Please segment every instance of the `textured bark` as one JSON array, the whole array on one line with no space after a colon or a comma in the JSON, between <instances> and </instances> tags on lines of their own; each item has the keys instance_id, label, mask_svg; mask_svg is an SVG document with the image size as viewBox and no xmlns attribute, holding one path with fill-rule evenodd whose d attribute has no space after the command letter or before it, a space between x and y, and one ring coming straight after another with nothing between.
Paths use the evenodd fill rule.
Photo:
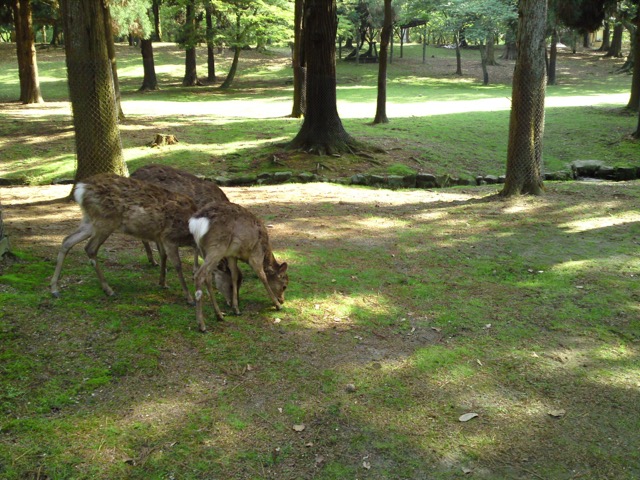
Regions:
<instances>
[{"instance_id":1,"label":"textured bark","mask_svg":"<svg viewBox=\"0 0 640 480\"><path fill-rule=\"evenodd\" d=\"M633 111L637 111L640 110L640 12L634 20L635 30L632 36L633 48L633 69L631 91L630 98L626 108Z\"/></svg>"},{"instance_id":2,"label":"textured bark","mask_svg":"<svg viewBox=\"0 0 640 480\"><path fill-rule=\"evenodd\" d=\"M237 46L235 48L234 55L230 69L224 82L220 87L222 89L226 89L231 86L236 74L240 56L241 48Z\"/></svg>"},{"instance_id":3,"label":"textured bark","mask_svg":"<svg viewBox=\"0 0 640 480\"><path fill-rule=\"evenodd\" d=\"M214 36L213 19L213 6L209 3L205 6L206 14L205 16L206 20L206 29L207 51L207 82L212 83L216 81L215 61L214 50L214 44L213 40Z\"/></svg>"},{"instance_id":4,"label":"textured bark","mask_svg":"<svg viewBox=\"0 0 640 480\"><path fill-rule=\"evenodd\" d=\"M610 46L605 56L606 57L622 58L622 40L624 29L623 23L616 23L614 26L613 35Z\"/></svg>"},{"instance_id":5,"label":"textured bark","mask_svg":"<svg viewBox=\"0 0 640 480\"><path fill-rule=\"evenodd\" d=\"M557 44L559 40L557 29L554 28L552 35L549 56L549 62L547 72L547 85L556 85L556 76L557 54Z\"/></svg>"},{"instance_id":6,"label":"textured bark","mask_svg":"<svg viewBox=\"0 0 640 480\"><path fill-rule=\"evenodd\" d=\"M32 12L30 0L12 0L12 6L15 24L16 36L16 46L19 71L20 91L20 101L24 104L44 103L41 95L36 57L35 42L32 21Z\"/></svg>"},{"instance_id":7,"label":"textured bark","mask_svg":"<svg viewBox=\"0 0 640 480\"><path fill-rule=\"evenodd\" d=\"M144 73L142 86L140 87L139 91L150 91L158 89L157 78L155 68L152 39L141 39L141 52L143 63L143 69Z\"/></svg>"},{"instance_id":8,"label":"textured bark","mask_svg":"<svg viewBox=\"0 0 640 480\"><path fill-rule=\"evenodd\" d=\"M387 63L389 43L392 32L393 13L391 5L391 0L384 0L384 22L381 34L381 39L379 56L379 60L377 102L376 114L373 123L375 124L384 123L388 123L388 119L386 114L387 82Z\"/></svg>"},{"instance_id":9,"label":"textured bark","mask_svg":"<svg viewBox=\"0 0 640 480\"><path fill-rule=\"evenodd\" d=\"M307 61L307 73L306 86L307 98L306 113L303 124L297 135L288 145L288 149L300 149L321 155L348 152L358 143L345 131L337 111L335 52L335 44L337 25L336 0L306 0L304 11L304 50Z\"/></svg>"},{"instance_id":10,"label":"textured bark","mask_svg":"<svg viewBox=\"0 0 640 480\"><path fill-rule=\"evenodd\" d=\"M294 21L294 38L292 55L293 83L294 90L293 95L293 103L291 115L292 118L299 118L303 116L305 112L306 101L305 86L305 76L306 72L305 63L305 58L303 46L303 8L304 0L295 0Z\"/></svg>"},{"instance_id":11,"label":"textured bark","mask_svg":"<svg viewBox=\"0 0 640 480\"><path fill-rule=\"evenodd\" d=\"M162 41L162 34L160 18L160 8L161 0L153 0L152 5L152 10L154 26L154 31L153 40L158 42Z\"/></svg>"},{"instance_id":12,"label":"textured bark","mask_svg":"<svg viewBox=\"0 0 640 480\"><path fill-rule=\"evenodd\" d=\"M507 196L519 194L541 194L543 190L542 173L542 143L544 127L545 75L545 29L547 2L538 0L521 0L519 4L518 56L514 72L507 158L507 169L505 183L500 195Z\"/></svg>"},{"instance_id":13,"label":"textured bark","mask_svg":"<svg viewBox=\"0 0 640 480\"><path fill-rule=\"evenodd\" d=\"M121 141L117 118L116 98L111 65L108 53L105 29L105 12L102 0L62 0L61 7L63 22L68 75L69 93L72 106L76 145L77 161L76 182L94 174L111 172L121 175L127 175L127 169L123 158Z\"/></svg>"},{"instance_id":14,"label":"textured bark","mask_svg":"<svg viewBox=\"0 0 640 480\"><path fill-rule=\"evenodd\" d=\"M186 46L185 53L185 73L182 84L184 86L194 86L201 85L197 76L197 69L196 44L194 37L196 27L195 8L193 0L186 5L186 23L184 27L185 33L185 42Z\"/></svg>"},{"instance_id":15,"label":"textured bark","mask_svg":"<svg viewBox=\"0 0 640 480\"><path fill-rule=\"evenodd\" d=\"M116 57L114 42L114 38L110 10L107 2L104 2L104 14L103 16L105 28L105 35L108 54L111 65L113 82L115 91L118 115L119 121L124 121L125 117L121 105L121 95L120 91Z\"/></svg>"}]
</instances>

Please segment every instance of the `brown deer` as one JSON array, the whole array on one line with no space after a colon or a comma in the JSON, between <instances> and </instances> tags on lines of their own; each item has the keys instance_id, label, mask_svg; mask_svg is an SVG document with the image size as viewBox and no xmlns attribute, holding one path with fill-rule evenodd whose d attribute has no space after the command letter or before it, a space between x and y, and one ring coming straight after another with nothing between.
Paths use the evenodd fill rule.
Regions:
<instances>
[{"instance_id":1,"label":"brown deer","mask_svg":"<svg viewBox=\"0 0 640 480\"><path fill-rule=\"evenodd\" d=\"M204 256L204 261L195 274L196 302L196 318L201 331L206 331L202 308L202 283L206 283L217 318L223 320L222 314L218 306L209 281L211 271L223 258L227 259L232 279L231 284L234 289L232 300L232 307L235 313L239 314L236 280L239 270L237 264L237 259L248 263L261 280L277 310L281 309L284 298L284 293L288 284L287 263L278 264L272 251L266 227L263 222L242 206L232 203L217 203L213 202L200 209L189 221L189 228L200 250Z\"/></svg>"},{"instance_id":2,"label":"brown deer","mask_svg":"<svg viewBox=\"0 0 640 480\"><path fill-rule=\"evenodd\" d=\"M190 197L195 203L198 209L211 202L224 203L229 203L229 199L215 182L203 179L186 171L163 165L149 164L139 168L131 174L131 178L147 182L177 193ZM213 272L217 290L222 293L228 305L232 306L233 289L231 283L231 273L226 260L221 260ZM149 242L143 239L143 243L149 263L156 265ZM242 274L239 272L235 291L239 291L242 281ZM198 252L196 247L194 257L194 267L198 267Z\"/></svg>"},{"instance_id":3,"label":"brown deer","mask_svg":"<svg viewBox=\"0 0 640 480\"><path fill-rule=\"evenodd\" d=\"M211 202L224 202L228 203L229 199L216 183L201 178L188 172L168 166L154 164L150 164L139 168L131 174L131 178L151 183L171 191L180 193L189 197L195 202L197 208L201 208L205 205ZM152 253L149 242L143 240L143 243L147 257L150 263L157 265ZM194 263L197 265L197 250Z\"/></svg>"},{"instance_id":4,"label":"brown deer","mask_svg":"<svg viewBox=\"0 0 640 480\"><path fill-rule=\"evenodd\" d=\"M196 204L188 197L145 182L112 174L98 174L75 185L74 196L83 213L83 219L78 229L63 240L57 259L56 269L51 281L51 292L54 296L59 297L58 282L65 257L71 248L83 240L90 239L84 249L95 269L103 291L110 296L115 294L106 281L97 261L97 254L100 247L112 233L119 231L143 240L156 242L159 248L161 264L159 285L166 286L166 262L167 256L177 272L183 290L188 302L193 304L193 299L185 283L178 251L179 246L195 246L195 242L189 231L188 224L190 218L196 211Z\"/></svg>"}]
</instances>

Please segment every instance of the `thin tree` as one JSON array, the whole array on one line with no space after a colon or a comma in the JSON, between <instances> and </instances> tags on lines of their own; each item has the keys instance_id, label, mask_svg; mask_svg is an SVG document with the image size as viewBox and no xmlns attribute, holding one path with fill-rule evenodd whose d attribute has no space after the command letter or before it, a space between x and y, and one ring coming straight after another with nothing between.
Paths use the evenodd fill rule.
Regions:
<instances>
[{"instance_id":1,"label":"thin tree","mask_svg":"<svg viewBox=\"0 0 640 480\"><path fill-rule=\"evenodd\" d=\"M197 25L195 0L189 0L186 5L186 21L183 27L185 51L185 74L182 83L183 86L200 86L203 84L198 80L197 73L197 64L196 45L198 40L197 35Z\"/></svg>"},{"instance_id":2,"label":"thin tree","mask_svg":"<svg viewBox=\"0 0 640 480\"><path fill-rule=\"evenodd\" d=\"M542 143L544 127L544 108L546 80L545 69L545 36L547 9L547 0L521 0L519 4L518 53L513 79L512 96L507 157L507 169L504 187L500 194L506 197L519 194L529 194L540 195L543 191L542 166Z\"/></svg>"},{"instance_id":3,"label":"thin tree","mask_svg":"<svg viewBox=\"0 0 640 480\"><path fill-rule=\"evenodd\" d=\"M293 94L293 103L291 115L292 118L299 118L303 116L306 104L305 99L305 75L306 71L305 62L305 57L303 47L303 20L304 0L295 0L294 7L294 38L292 56L293 82L294 91Z\"/></svg>"},{"instance_id":4,"label":"thin tree","mask_svg":"<svg viewBox=\"0 0 640 480\"><path fill-rule=\"evenodd\" d=\"M633 20L635 27L631 37L631 42L633 42L632 51L633 49L633 66L631 90L631 94L626 109L633 111L637 111L640 110L640 6Z\"/></svg>"},{"instance_id":5,"label":"thin tree","mask_svg":"<svg viewBox=\"0 0 640 480\"><path fill-rule=\"evenodd\" d=\"M118 122L113 72L108 52L105 29L105 9L103 0L62 0L61 4L64 32L69 93L72 106L77 158L76 182L97 173L111 172L122 175L128 174L124 160Z\"/></svg>"},{"instance_id":6,"label":"thin tree","mask_svg":"<svg viewBox=\"0 0 640 480\"><path fill-rule=\"evenodd\" d=\"M152 38L142 38L140 42L141 52L143 64L143 81L139 90L140 92L158 90L158 85L155 67Z\"/></svg>"},{"instance_id":7,"label":"thin tree","mask_svg":"<svg viewBox=\"0 0 640 480\"><path fill-rule=\"evenodd\" d=\"M25 104L43 103L39 84L39 80L35 46L35 42L32 19L32 10L30 0L12 0L12 7L16 37L16 46L19 71L20 93L20 101Z\"/></svg>"},{"instance_id":8,"label":"thin tree","mask_svg":"<svg viewBox=\"0 0 640 480\"><path fill-rule=\"evenodd\" d=\"M373 121L374 124L384 123L388 123L386 112L387 61L389 44L393 25L393 19L392 0L384 0L384 18L383 25L380 37L379 66L378 71L377 96L377 105L375 117Z\"/></svg>"},{"instance_id":9,"label":"thin tree","mask_svg":"<svg viewBox=\"0 0 640 480\"><path fill-rule=\"evenodd\" d=\"M207 82L212 83L216 81L215 59L214 50L214 36L213 19L214 7L210 1L205 4L206 32L207 54Z\"/></svg>"},{"instance_id":10,"label":"thin tree","mask_svg":"<svg viewBox=\"0 0 640 480\"><path fill-rule=\"evenodd\" d=\"M307 67L306 84L307 101L305 118L299 132L288 145L287 149L298 149L321 155L349 152L359 144L345 131L337 111L335 45L337 29L337 10L335 0L305 0L304 17L306 21L304 25L303 40Z\"/></svg>"}]
</instances>

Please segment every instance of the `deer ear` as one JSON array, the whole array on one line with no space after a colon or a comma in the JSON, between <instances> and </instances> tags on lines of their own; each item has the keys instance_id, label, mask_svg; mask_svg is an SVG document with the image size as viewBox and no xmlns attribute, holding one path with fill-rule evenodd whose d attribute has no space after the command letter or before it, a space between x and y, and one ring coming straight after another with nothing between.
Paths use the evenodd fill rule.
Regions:
<instances>
[{"instance_id":1,"label":"deer ear","mask_svg":"<svg viewBox=\"0 0 640 480\"><path fill-rule=\"evenodd\" d=\"M279 274L282 274L286 272L288 266L286 262L284 262L279 266L278 271Z\"/></svg>"}]
</instances>

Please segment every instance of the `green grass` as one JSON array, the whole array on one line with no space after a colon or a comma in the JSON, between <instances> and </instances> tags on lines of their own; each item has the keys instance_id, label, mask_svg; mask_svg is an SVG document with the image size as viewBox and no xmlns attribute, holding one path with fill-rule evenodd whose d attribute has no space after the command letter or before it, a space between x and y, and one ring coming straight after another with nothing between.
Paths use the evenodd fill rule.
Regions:
<instances>
[{"instance_id":1,"label":"green grass","mask_svg":"<svg viewBox=\"0 0 640 480\"><path fill-rule=\"evenodd\" d=\"M406 45L401 59L397 52L388 74L387 108L390 124L373 126L369 124L375 113L377 66L338 61L338 111L349 134L388 152L371 163L352 155L326 161L334 170L325 172L329 178L349 177L355 170L389 175L415 171L456 176L504 175L511 90L509 80L514 62L503 62L490 70L493 82L485 88L478 79L478 51L463 51L463 77L456 77L453 53L447 49L430 47L426 64L422 63L420 45ZM301 120L286 118L291 109L291 71L286 50L277 48L267 54L243 52L234 88L223 92L214 85L187 89L180 86L184 66L180 50L170 44L159 44L154 51L161 90L145 94L137 93L143 74L138 50L118 45L118 65L126 121L120 126L125 158L131 170L150 162L166 163L213 176L232 176L285 169L302 172L316 167L312 160L294 157L283 167L270 162L274 153L297 133ZM637 144L628 139L638 120L620 110L629 99L629 76L612 72L621 62L602 59L596 54L574 56L564 52L559 61L558 86L548 87L543 167L549 172L563 170L575 159L599 159L613 166L638 165ZM0 146L3 150L0 175L29 184L44 184L56 179L74 177L74 143L70 112L65 106L67 91L63 51L57 49L38 52L43 95L49 105L35 115L35 108L14 108L0 115ZM17 68L13 51L4 43L0 57L0 101L13 102L19 95ZM171 148L155 149L148 147L157 132L174 133L181 143ZM217 74L222 79L231 62L228 51L217 58ZM204 74L204 49L200 49L200 75Z\"/></svg>"},{"instance_id":2,"label":"green grass","mask_svg":"<svg viewBox=\"0 0 640 480\"><path fill-rule=\"evenodd\" d=\"M543 478L635 479L640 475L638 403L640 309L638 303L640 220L637 207L640 196L637 183L550 183L543 197L498 201L493 186L393 192L326 184L280 188L229 189L229 193L276 227L270 231L278 259L289 261L291 281L283 311L273 310L256 276L246 269L241 295L242 316L228 315L224 324L215 323L210 305L204 305L209 333L198 333L193 308L185 304L173 270L168 273L169 289L157 287L158 271L146 264L139 242L106 243L99 256L116 297L105 298L80 246L70 252L61 277L61 299L51 299L47 288L60 240L77 218L52 231L58 211L75 209L67 204L7 206L3 219L18 258L0 265L0 478L150 479L389 478L461 479L469 468L476 479ZM288 68L266 70L247 58L236 89L225 95L211 88L185 90L178 86L182 61L171 47L157 49L163 90L143 96L133 93L139 80L137 52L120 55L125 103L141 108L123 126L123 141L131 169L153 160L172 163L202 174L227 174L271 168L263 156L271 142L294 135L300 121L283 118L234 117L223 102L250 100L258 112L288 95ZM340 64L339 92L345 125L351 133L389 147L388 159L370 170L395 175L430 167L439 172L500 173L504 165L508 111L474 110L393 118L389 125L372 127L357 108L373 99L374 68ZM638 144L625 139L636 120L607 105L548 107L544 165L555 170L574 158L600 158L613 165L638 161ZM36 184L73 174L73 141L68 115L29 115L30 107L9 106L0 123L4 176L21 176ZM397 106L422 96L448 103L509 97L507 85L480 86L472 77L434 76L418 60L418 47L409 46L404 61L396 58L390 72L390 102ZM572 76L547 91L551 99L570 103L571 97L626 93L628 77ZM65 100L63 58L57 53L41 64L48 100ZM144 146L156 129L176 131L180 142L175 148L153 149ZM15 67L1 69L0 98L8 101L16 92ZM191 101L212 110L188 117L171 108ZM463 424L458 417L472 411L479 416ZM41 142L37 132L45 125L49 141ZM453 52L433 49L446 62ZM168 111L147 112L156 103ZM185 254L185 272L193 268ZM470 63L477 52L465 52Z\"/></svg>"}]
</instances>

